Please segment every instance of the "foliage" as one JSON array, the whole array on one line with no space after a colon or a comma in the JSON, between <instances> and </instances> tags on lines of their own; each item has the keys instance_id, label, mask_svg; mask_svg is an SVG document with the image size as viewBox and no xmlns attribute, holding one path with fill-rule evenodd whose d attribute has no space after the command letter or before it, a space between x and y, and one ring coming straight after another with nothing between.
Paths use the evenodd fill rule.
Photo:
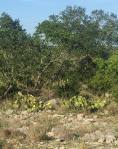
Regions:
<instances>
[{"instance_id":1,"label":"foliage","mask_svg":"<svg viewBox=\"0 0 118 149\"><path fill-rule=\"evenodd\" d=\"M101 99L103 100L99 99L95 100L91 99L88 99L82 96L74 96L68 100L64 100L64 101L63 103L65 108L73 110L89 110L93 112L103 109L108 103L108 101L104 99L105 100Z\"/></svg>"},{"instance_id":2,"label":"foliage","mask_svg":"<svg viewBox=\"0 0 118 149\"><path fill-rule=\"evenodd\" d=\"M112 89L112 93L115 99L116 103L118 103L118 85L114 85L114 88Z\"/></svg>"},{"instance_id":3,"label":"foliage","mask_svg":"<svg viewBox=\"0 0 118 149\"><path fill-rule=\"evenodd\" d=\"M114 90L113 92L115 92L115 90L114 88L117 88L118 76L118 56L115 52L115 54L111 55L109 59L108 60L98 59L95 60L98 68L97 69L96 73L90 81L89 83L90 87L94 89L94 90L98 92L105 93L105 92Z\"/></svg>"},{"instance_id":4,"label":"foliage","mask_svg":"<svg viewBox=\"0 0 118 149\"><path fill-rule=\"evenodd\" d=\"M108 101L104 99L101 100L100 98L99 100L97 100L91 103L89 107L90 111L94 111L92 112L97 111L103 109L108 103Z\"/></svg>"},{"instance_id":5,"label":"foliage","mask_svg":"<svg viewBox=\"0 0 118 149\"><path fill-rule=\"evenodd\" d=\"M37 98L29 94L28 95L24 95L20 92L18 92L18 94L14 97L15 99L13 103L13 106L14 108L18 108L30 111L35 111L44 109L43 108L43 102Z\"/></svg>"},{"instance_id":6,"label":"foliage","mask_svg":"<svg viewBox=\"0 0 118 149\"><path fill-rule=\"evenodd\" d=\"M79 53L97 55L101 55L101 53L105 51L108 52L110 48L111 48L113 44L117 45L117 32L118 28L117 27L118 23L117 18L113 13L109 14L101 10L97 10L93 11L92 12L90 16L87 15L85 9L84 9L80 7L74 7L68 6L67 8L58 15L51 15L48 20L43 21L42 23L38 25L36 32L39 36L42 34L44 35L47 42L48 43L52 43L52 45L66 48L70 51L78 51Z\"/></svg>"}]
</instances>

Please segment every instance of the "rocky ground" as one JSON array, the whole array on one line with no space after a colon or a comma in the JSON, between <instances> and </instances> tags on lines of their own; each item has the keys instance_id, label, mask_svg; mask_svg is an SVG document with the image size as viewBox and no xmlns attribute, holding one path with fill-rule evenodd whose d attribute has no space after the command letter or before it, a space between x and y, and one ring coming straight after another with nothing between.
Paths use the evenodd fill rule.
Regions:
<instances>
[{"instance_id":1,"label":"rocky ground","mask_svg":"<svg viewBox=\"0 0 118 149\"><path fill-rule=\"evenodd\" d=\"M108 116L110 115L106 111L106 113L91 114L75 113L66 113L54 111L32 112L22 111L16 112L12 110L9 110L5 111L1 111L0 114L0 149L118 149L118 114Z\"/></svg>"}]
</instances>

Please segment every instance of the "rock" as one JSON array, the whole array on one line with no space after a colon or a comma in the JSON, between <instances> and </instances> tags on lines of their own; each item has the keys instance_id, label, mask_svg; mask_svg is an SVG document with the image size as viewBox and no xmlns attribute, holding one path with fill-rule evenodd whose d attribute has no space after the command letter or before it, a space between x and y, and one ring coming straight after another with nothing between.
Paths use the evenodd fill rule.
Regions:
<instances>
[{"instance_id":1,"label":"rock","mask_svg":"<svg viewBox=\"0 0 118 149\"><path fill-rule=\"evenodd\" d=\"M35 127L40 124L34 121L30 122L33 124L31 125Z\"/></svg>"},{"instance_id":2,"label":"rock","mask_svg":"<svg viewBox=\"0 0 118 149\"><path fill-rule=\"evenodd\" d=\"M26 116L28 113L27 111L22 111L21 114Z\"/></svg>"},{"instance_id":3,"label":"rock","mask_svg":"<svg viewBox=\"0 0 118 149\"><path fill-rule=\"evenodd\" d=\"M114 143L116 145L118 145L118 140L115 140Z\"/></svg>"},{"instance_id":4,"label":"rock","mask_svg":"<svg viewBox=\"0 0 118 149\"><path fill-rule=\"evenodd\" d=\"M64 142L65 140L65 138L64 138L60 137L62 138L57 138L56 141L59 142Z\"/></svg>"},{"instance_id":5,"label":"rock","mask_svg":"<svg viewBox=\"0 0 118 149\"><path fill-rule=\"evenodd\" d=\"M81 86L83 90L87 90L88 89L88 85L84 84L81 85Z\"/></svg>"},{"instance_id":6,"label":"rock","mask_svg":"<svg viewBox=\"0 0 118 149\"><path fill-rule=\"evenodd\" d=\"M98 139L98 143L104 143L105 139L104 137L100 137L102 138Z\"/></svg>"},{"instance_id":7,"label":"rock","mask_svg":"<svg viewBox=\"0 0 118 149\"><path fill-rule=\"evenodd\" d=\"M91 121L88 119L84 119L82 123L86 125L90 125Z\"/></svg>"},{"instance_id":8,"label":"rock","mask_svg":"<svg viewBox=\"0 0 118 149\"><path fill-rule=\"evenodd\" d=\"M112 97L112 94L108 93L105 93L105 97L108 98Z\"/></svg>"},{"instance_id":9,"label":"rock","mask_svg":"<svg viewBox=\"0 0 118 149\"><path fill-rule=\"evenodd\" d=\"M51 138L52 136L52 139L55 135L53 131L50 132L49 133L48 131L47 136Z\"/></svg>"},{"instance_id":10,"label":"rock","mask_svg":"<svg viewBox=\"0 0 118 149\"><path fill-rule=\"evenodd\" d=\"M110 114L109 113L109 111L105 110L104 113L106 115Z\"/></svg>"},{"instance_id":11,"label":"rock","mask_svg":"<svg viewBox=\"0 0 118 149\"><path fill-rule=\"evenodd\" d=\"M111 144L109 143L113 143L116 139L114 135L110 134L108 135L106 135L106 143Z\"/></svg>"},{"instance_id":12,"label":"rock","mask_svg":"<svg viewBox=\"0 0 118 149\"><path fill-rule=\"evenodd\" d=\"M95 115L94 114L93 119L97 119L98 117L99 116Z\"/></svg>"},{"instance_id":13,"label":"rock","mask_svg":"<svg viewBox=\"0 0 118 149\"><path fill-rule=\"evenodd\" d=\"M68 117L68 122L73 122L73 118L71 116L69 119Z\"/></svg>"},{"instance_id":14,"label":"rock","mask_svg":"<svg viewBox=\"0 0 118 149\"><path fill-rule=\"evenodd\" d=\"M80 121L84 119L84 114L82 112L81 114L77 114L77 120L79 120Z\"/></svg>"},{"instance_id":15,"label":"rock","mask_svg":"<svg viewBox=\"0 0 118 149\"><path fill-rule=\"evenodd\" d=\"M22 128L17 128L16 131L19 131L26 134L29 128L27 127L20 127Z\"/></svg>"},{"instance_id":16,"label":"rock","mask_svg":"<svg viewBox=\"0 0 118 149\"><path fill-rule=\"evenodd\" d=\"M11 109L7 110L6 113L7 115L11 115L13 112L13 110Z\"/></svg>"},{"instance_id":17,"label":"rock","mask_svg":"<svg viewBox=\"0 0 118 149\"><path fill-rule=\"evenodd\" d=\"M65 116L63 115L55 114L54 113L53 118L58 118L56 117L62 118Z\"/></svg>"}]
</instances>

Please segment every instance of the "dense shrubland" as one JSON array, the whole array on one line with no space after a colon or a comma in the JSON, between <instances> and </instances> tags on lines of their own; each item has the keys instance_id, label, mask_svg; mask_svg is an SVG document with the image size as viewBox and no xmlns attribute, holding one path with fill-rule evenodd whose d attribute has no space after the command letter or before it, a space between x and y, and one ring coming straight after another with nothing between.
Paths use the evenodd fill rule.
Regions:
<instances>
[{"instance_id":1,"label":"dense shrubland","mask_svg":"<svg viewBox=\"0 0 118 149\"><path fill-rule=\"evenodd\" d=\"M31 36L21 27L19 20L13 20L7 13L2 13L0 19L0 94L1 100L6 98L11 99L16 99L16 106L20 107L21 103L27 109L43 109L45 105L42 105L41 100L37 101L39 99L43 96L48 99L58 97L64 99L64 105L77 109L86 108L86 109L95 110L102 108L107 104L105 100L105 93L109 94L112 99L118 102L118 39L118 20L116 15L112 13L106 13L101 10L93 10L90 15L87 15L85 9L78 7L68 7L58 15L52 15L48 17L50 18L37 25L35 33ZM93 97L97 96L97 100Z\"/></svg>"}]
</instances>

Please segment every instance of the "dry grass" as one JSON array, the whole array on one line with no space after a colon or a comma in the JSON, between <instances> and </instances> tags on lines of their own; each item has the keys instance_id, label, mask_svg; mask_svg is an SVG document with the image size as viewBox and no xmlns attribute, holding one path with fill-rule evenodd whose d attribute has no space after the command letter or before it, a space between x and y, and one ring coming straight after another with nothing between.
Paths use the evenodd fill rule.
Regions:
<instances>
[{"instance_id":1,"label":"dry grass","mask_svg":"<svg viewBox=\"0 0 118 149\"><path fill-rule=\"evenodd\" d=\"M114 115L118 114L118 104L114 102L113 102L107 106L106 109L109 113L109 115Z\"/></svg>"},{"instance_id":2,"label":"dry grass","mask_svg":"<svg viewBox=\"0 0 118 149\"><path fill-rule=\"evenodd\" d=\"M31 141L44 141L52 139L48 137L47 134L54 126L58 124L58 120L54 118L49 117L48 115L44 114L45 115L41 115L38 119L37 117L36 123L35 121L31 123L29 127L28 136Z\"/></svg>"},{"instance_id":3,"label":"dry grass","mask_svg":"<svg viewBox=\"0 0 118 149\"><path fill-rule=\"evenodd\" d=\"M26 112L28 111L23 111L20 113L19 111L16 115L16 112L9 115L8 114L0 116L0 149L18 149L23 148L25 149L25 146L29 148L39 148L43 149L48 147L46 147L47 144L49 148L54 148L63 146L66 148L75 149L79 148L80 149L92 149L81 139L87 132L87 134L92 133L97 130L104 131L112 128L116 132L118 131L118 127L117 126L118 122L117 115L108 116L101 116L97 115L97 118L94 118L94 115L87 115L85 114L82 121L78 119L77 114L78 113L69 113L69 114L62 112L62 116L59 112L51 111L46 111L31 113ZM91 123L86 123L87 118L88 119L92 119L93 117L94 121L89 122Z\"/></svg>"}]
</instances>

